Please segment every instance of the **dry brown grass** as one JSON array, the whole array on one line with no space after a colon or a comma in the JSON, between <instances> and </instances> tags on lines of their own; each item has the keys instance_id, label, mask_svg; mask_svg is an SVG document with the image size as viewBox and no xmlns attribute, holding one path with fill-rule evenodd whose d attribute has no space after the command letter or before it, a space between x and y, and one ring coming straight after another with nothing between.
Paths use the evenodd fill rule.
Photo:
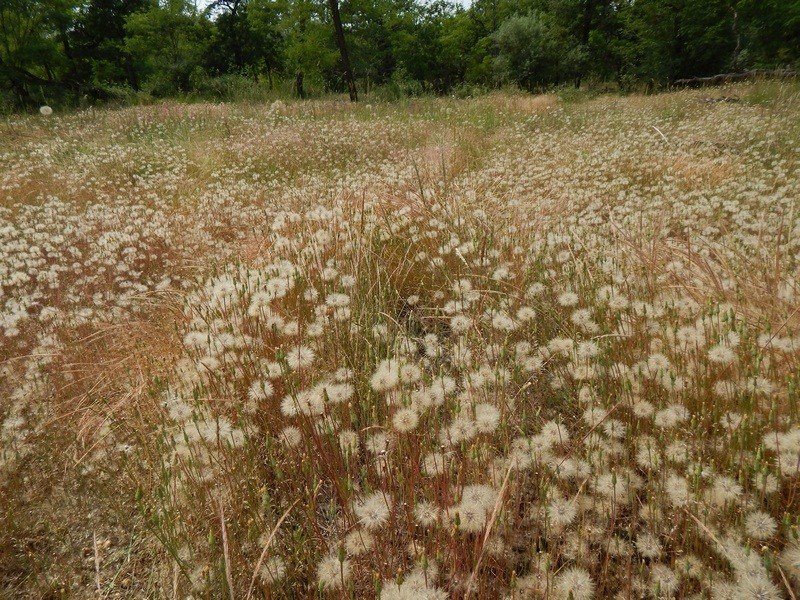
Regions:
<instances>
[{"instance_id":1,"label":"dry brown grass","mask_svg":"<svg viewBox=\"0 0 800 600\"><path fill-rule=\"evenodd\" d=\"M759 333L788 338L800 331L800 311L778 291L798 271L790 240L796 228L796 214L780 215L743 185L752 177L767 191L794 185L791 125L780 131L766 118L798 107L700 103L707 90L568 103L551 96L493 94L471 101L416 99L399 108L321 101L264 106L163 104L67 117L62 138L36 124L0 123L0 140L14 145L9 165L23 164L26 144L63 145L89 168L78 178L67 157L47 166L45 174L18 175L17 187L0 198L18 211L56 193L77 211L114 200L143 201L170 231L170 241L139 242L142 223L117 222L115 213L74 246L80 252L64 264L83 263L104 276L85 284L71 274L36 301L78 315L124 290L130 271L156 273L114 319L105 314L54 330L59 345L51 362L35 371L41 385L24 398L25 438L12 440L0 483L0 592L15 597L251 597L318 597L316 566L327 553L337 554L343 535L360 527L352 505L374 489L396 499L379 546L354 569L352 592L329 592L328 597L373 597L376 585L398 584L422 558L439 563L437 583L454 598L494 599L537 570L535 556L547 549L554 564L548 582L575 563L593 576L599 597L640 593L654 561L613 556L604 545L612 534L632 539L644 529L659 531L665 566L695 552L718 579L732 575L704 530L724 514L733 531L756 505L779 519L798 510L800 485L789 477L769 500L753 493L749 477L774 457L754 459L762 431L793 427L797 359L756 346ZM392 430L398 400L372 391L368 379L402 334L418 340L430 333L442 342L444 357L422 364L424 377L450 372L463 385L452 345L463 339L483 366L498 346L512 357L517 342L533 342L536 351L563 337L601 344L597 400L608 411L599 423L583 423L583 384L566 366L574 357L546 352L543 369L531 374L511 361L512 382L421 415L420 429L398 435L380 463L365 459L367 436ZM656 520L641 510L664 497L663 481L635 457L636 437L612 469L634 472L649 485L606 518L595 481L564 483L541 469L517 472L504 462L517 436L534 437L549 418L569 424L572 441L554 447L561 460L581 454L586 440L605 436L605 421L622 418L633 435L656 441L674 434L702 459L744 485L747 502L709 509L704 494L710 484L690 473L696 494L690 511L658 505L667 518ZM251 383L292 344L227 306L212 308L203 288L230 276L246 298L244 274L280 257L308 265L301 284L313 283L325 295L350 290L354 315L308 343L318 351L314 369L275 378L276 392L251 414L242 406ZM632 401L646 397L657 409L682 401L654 376L625 385L602 369L618 360L644 370L641 361L663 350L692 388L685 406L701 413L683 429L663 431L631 418ZM171 453L182 438L163 405L168 391L178 393L209 423L221 419L251 436L244 448L215 441L193 451L210 459L203 469ZM355 370L355 396L326 419L283 417L280 400L344 366ZM684 356L668 346L678 327L704 323L712 345L726 330L709 316L731 305L743 336L740 367L709 365L704 348ZM206 321L208 339L242 329L257 342L237 350L238 364L208 374L182 336L200 325L187 319L186 302ZM25 370L45 328L32 318L18 346L0 349L0 392L10 399L26 380ZM463 487L476 481L500 490L483 535L464 534L453 514ZM617 317L596 299L604 285L653 305L666 299L697 303L691 318L667 313L653 320L625 309ZM479 400L501 407L502 426L451 447L440 433ZM532 517L555 493L589 502L569 543ZM718 399L711 391L716 377L747 378L764 373L778 389L770 399ZM470 327L458 338L443 306L462 277L482 292L469 311ZM742 226L714 204L703 214L696 204L716 194L765 211L769 226L757 224L757 212ZM579 329L558 296L573 289L599 323L595 334ZM307 328L316 310L294 290L273 309ZM741 133L770 137L762 156L785 161L776 174L742 151ZM290 562L287 587L270 586L253 573L274 555ZM537 313L534 321L504 333L489 326L496 310L514 319L522 301ZM449 513L427 529L415 526L411 507L423 497ZM421 463L427 452L444 448L454 466L438 479L425 477ZM793 521L755 551L776 557L798 525ZM737 432L721 435L720 414L724 411L751 410ZM339 447L336 428L352 428L362 454L348 454ZM279 435L287 422L298 427L302 445L284 449ZM112 233L110 259L95 247L105 228ZM707 589L706 582L686 580L678 598ZM737 87L712 93L749 98L758 88ZM278 235L269 228L284 210L295 214ZM547 282L543 296L524 298L532 282ZM755 239L745 248L736 247L738 226ZM317 206L342 210L339 217L309 215ZM144 258L118 270L129 247ZM624 317L634 324L630 339L615 330ZM337 284L342 273L355 278L353 289ZM23 265L34 273L44 269L33 258ZM385 229L365 229L366 214ZM575 558L580 539L590 550ZM138 184L119 187L138 172ZM162 275L173 278L160 293Z\"/></svg>"},{"instance_id":2,"label":"dry brown grass","mask_svg":"<svg viewBox=\"0 0 800 600\"><path fill-rule=\"evenodd\" d=\"M557 106L559 100L557 96L553 94L544 94L532 96L527 94L515 94L493 93L477 100L481 103L493 110L517 113L524 115L533 114L544 112Z\"/></svg>"}]
</instances>

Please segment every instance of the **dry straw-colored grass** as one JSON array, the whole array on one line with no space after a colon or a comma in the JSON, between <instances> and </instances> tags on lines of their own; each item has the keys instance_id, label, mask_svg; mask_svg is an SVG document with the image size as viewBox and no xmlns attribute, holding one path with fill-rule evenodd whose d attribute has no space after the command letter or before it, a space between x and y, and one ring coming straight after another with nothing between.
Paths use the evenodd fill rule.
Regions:
<instances>
[{"instance_id":1,"label":"dry straw-colored grass","mask_svg":"<svg viewBox=\"0 0 800 600\"><path fill-rule=\"evenodd\" d=\"M417 99L398 106L319 101L261 106L171 104L0 123L0 220L0 424L0 593L10 597L249 598L791 598L800 583L798 532L800 342L797 126L800 106L795 88L759 85L567 103L556 97L497 93L473 100ZM705 102L716 94L739 97L740 103Z\"/></svg>"}]
</instances>

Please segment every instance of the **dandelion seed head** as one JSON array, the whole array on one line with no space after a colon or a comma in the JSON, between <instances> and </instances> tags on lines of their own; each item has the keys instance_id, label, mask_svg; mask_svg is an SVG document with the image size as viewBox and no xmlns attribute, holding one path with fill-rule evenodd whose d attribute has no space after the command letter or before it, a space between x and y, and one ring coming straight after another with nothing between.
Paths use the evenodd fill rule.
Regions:
<instances>
[{"instance_id":1,"label":"dandelion seed head","mask_svg":"<svg viewBox=\"0 0 800 600\"><path fill-rule=\"evenodd\" d=\"M452 508L451 514L453 519L458 515L458 528L467 533L478 533L484 530L487 522L487 516L485 507L481 503L467 500L462 500L462 502Z\"/></svg>"},{"instance_id":2,"label":"dandelion seed head","mask_svg":"<svg viewBox=\"0 0 800 600\"><path fill-rule=\"evenodd\" d=\"M567 600L571 597L574 600L590 600L594 598L595 590L595 585L590 575L586 570L579 567L570 567L561 571L555 576L553 586L554 593L559 600Z\"/></svg>"},{"instance_id":3,"label":"dandelion seed head","mask_svg":"<svg viewBox=\"0 0 800 600\"><path fill-rule=\"evenodd\" d=\"M756 540L766 540L772 538L777 531L778 527L777 523L773 517L767 513L762 511L756 511L747 515L745 519L745 531L748 536Z\"/></svg>"},{"instance_id":4,"label":"dandelion seed head","mask_svg":"<svg viewBox=\"0 0 800 600\"><path fill-rule=\"evenodd\" d=\"M349 430L345 430L340 432L338 436L340 449L345 453L349 453L354 455L358 453L359 447L359 440L358 435L355 431Z\"/></svg>"},{"instance_id":5,"label":"dandelion seed head","mask_svg":"<svg viewBox=\"0 0 800 600\"><path fill-rule=\"evenodd\" d=\"M723 365L731 365L736 359L736 353L730 348L723 345L715 345L708 349L708 357L711 362Z\"/></svg>"},{"instance_id":6,"label":"dandelion seed head","mask_svg":"<svg viewBox=\"0 0 800 600\"><path fill-rule=\"evenodd\" d=\"M785 597L779 588L769 580L765 573L754 576L748 576L740 579L735 587L731 596L731 600L781 600Z\"/></svg>"},{"instance_id":7,"label":"dandelion seed head","mask_svg":"<svg viewBox=\"0 0 800 600\"><path fill-rule=\"evenodd\" d=\"M569 307L577 305L579 301L579 297L576 293L572 292L564 292L558 296L557 300L558 304L564 307Z\"/></svg>"},{"instance_id":8,"label":"dandelion seed head","mask_svg":"<svg viewBox=\"0 0 800 600\"><path fill-rule=\"evenodd\" d=\"M395 430L401 433L406 433L415 429L419 422L419 414L412 408L403 408L397 411L396 411L392 419L393 426Z\"/></svg>"},{"instance_id":9,"label":"dandelion seed head","mask_svg":"<svg viewBox=\"0 0 800 600\"><path fill-rule=\"evenodd\" d=\"M420 525L424 527L430 526L436 523L439 519L440 511L436 505L432 503L423 501L416 504L413 511L414 520Z\"/></svg>"},{"instance_id":10,"label":"dandelion seed head","mask_svg":"<svg viewBox=\"0 0 800 600\"><path fill-rule=\"evenodd\" d=\"M345 538L344 543L345 550L349 556L354 557L359 556L368 552L373 548L375 541L371 533L367 531L356 529L348 534Z\"/></svg>"},{"instance_id":11,"label":"dandelion seed head","mask_svg":"<svg viewBox=\"0 0 800 600\"><path fill-rule=\"evenodd\" d=\"M737 481L727 476L721 475L716 477L711 487L707 492L707 499L715 506L721 507L729 503L735 502L743 493L741 485Z\"/></svg>"},{"instance_id":12,"label":"dandelion seed head","mask_svg":"<svg viewBox=\"0 0 800 600\"><path fill-rule=\"evenodd\" d=\"M248 399L253 402L259 402L267 399L273 396L274 392L274 389L271 383L267 380L256 380L251 385L248 391Z\"/></svg>"},{"instance_id":13,"label":"dandelion seed head","mask_svg":"<svg viewBox=\"0 0 800 600\"><path fill-rule=\"evenodd\" d=\"M486 403L480 403L475 406L475 424L478 431L482 433L490 433L496 430L500 421L500 411L493 405Z\"/></svg>"},{"instance_id":14,"label":"dandelion seed head","mask_svg":"<svg viewBox=\"0 0 800 600\"><path fill-rule=\"evenodd\" d=\"M547 508L547 514L550 524L556 531L560 531L573 522L577 515L577 508L573 500L558 497L552 500Z\"/></svg>"},{"instance_id":15,"label":"dandelion seed head","mask_svg":"<svg viewBox=\"0 0 800 600\"><path fill-rule=\"evenodd\" d=\"M371 385L374 391L379 392L387 392L391 390L400 383L399 362L387 359L380 362L377 367L370 380Z\"/></svg>"},{"instance_id":16,"label":"dandelion seed head","mask_svg":"<svg viewBox=\"0 0 800 600\"><path fill-rule=\"evenodd\" d=\"M316 355L311 348L304 346L298 346L290 348L286 353L286 363L292 370L296 370L308 367L314 362Z\"/></svg>"},{"instance_id":17,"label":"dandelion seed head","mask_svg":"<svg viewBox=\"0 0 800 600\"><path fill-rule=\"evenodd\" d=\"M363 498L359 501L355 503L353 510L362 525L368 530L380 528L388 519L391 512L391 502L387 496L381 491L377 491Z\"/></svg>"},{"instance_id":18,"label":"dandelion seed head","mask_svg":"<svg viewBox=\"0 0 800 600\"><path fill-rule=\"evenodd\" d=\"M654 560L660 557L662 553L662 546L657 536L647 532L642 532L636 537L635 546L639 555L646 559Z\"/></svg>"},{"instance_id":19,"label":"dandelion seed head","mask_svg":"<svg viewBox=\"0 0 800 600\"><path fill-rule=\"evenodd\" d=\"M664 564L659 563L651 566L650 573L650 584L653 591L658 593L658 597L672 598L677 591L680 585L680 579L670 567Z\"/></svg>"},{"instance_id":20,"label":"dandelion seed head","mask_svg":"<svg viewBox=\"0 0 800 600\"><path fill-rule=\"evenodd\" d=\"M352 565L349 559L345 559L341 563L337 556L332 555L322 559L318 565L317 571L317 575L319 583L323 588L330 589L339 589L344 587L350 579L352 570Z\"/></svg>"},{"instance_id":21,"label":"dandelion seed head","mask_svg":"<svg viewBox=\"0 0 800 600\"><path fill-rule=\"evenodd\" d=\"M271 585L276 583L285 577L287 569L285 561L279 557L271 557L264 561L264 562L259 569L258 574L259 578L264 585Z\"/></svg>"}]
</instances>

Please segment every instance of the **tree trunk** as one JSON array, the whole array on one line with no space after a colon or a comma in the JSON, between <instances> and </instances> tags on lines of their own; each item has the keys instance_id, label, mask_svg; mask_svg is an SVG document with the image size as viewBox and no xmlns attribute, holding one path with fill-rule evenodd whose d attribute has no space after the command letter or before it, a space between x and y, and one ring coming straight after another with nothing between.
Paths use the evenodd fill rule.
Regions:
<instances>
[{"instance_id":1,"label":"tree trunk","mask_svg":"<svg viewBox=\"0 0 800 600\"><path fill-rule=\"evenodd\" d=\"M741 50L741 36L738 23L738 13L734 7L730 7L733 13L732 31L735 41L735 47L732 55L731 66L733 72L738 70L739 55Z\"/></svg>"},{"instance_id":2,"label":"tree trunk","mask_svg":"<svg viewBox=\"0 0 800 600\"><path fill-rule=\"evenodd\" d=\"M672 82L672 87L689 87L694 88L721 85L737 82L753 80L760 78L795 79L800 77L800 71L795 71L787 69L781 70L772 70L756 69L743 72L719 74L713 76L678 79Z\"/></svg>"},{"instance_id":3,"label":"tree trunk","mask_svg":"<svg viewBox=\"0 0 800 600\"><path fill-rule=\"evenodd\" d=\"M126 52L124 54L124 66L128 84L133 90L138 92L140 89L139 81L133 61L132 57Z\"/></svg>"},{"instance_id":4,"label":"tree trunk","mask_svg":"<svg viewBox=\"0 0 800 600\"><path fill-rule=\"evenodd\" d=\"M340 52L346 81L351 102L358 102L357 91L351 68L342 25L339 9L338 0L327 0L332 14L335 31L336 42Z\"/></svg>"},{"instance_id":5,"label":"tree trunk","mask_svg":"<svg viewBox=\"0 0 800 600\"><path fill-rule=\"evenodd\" d=\"M593 21L593 15L595 8L593 0L584 0L581 19L580 42L583 48L587 50ZM581 65L580 69L575 79L574 84L576 89L580 88L584 75L585 65Z\"/></svg>"}]
</instances>

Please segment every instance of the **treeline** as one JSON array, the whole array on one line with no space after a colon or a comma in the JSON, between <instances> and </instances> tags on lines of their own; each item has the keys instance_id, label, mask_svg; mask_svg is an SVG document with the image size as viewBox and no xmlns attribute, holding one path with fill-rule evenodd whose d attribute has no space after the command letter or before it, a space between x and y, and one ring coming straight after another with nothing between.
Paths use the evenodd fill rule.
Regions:
<instances>
[{"instance_id":1,"label":"treeline","mask_svg":"<svg viewBox=\"0 0 800 600\"><path fill-rule=\"evenodd\" d=\"M475 0L468 9L444 0L222 0L200 4L186 0L0 0L0 105L16 108L44 104L86 104L112 100L189 95L227 99L251 91L297 92L299 80L310 94L347 90L331 17L331 6L338 5L352 69L359 92L389 95L444 93L513 84L531 91L558 84L610 83L622 89L662 87L677 79L764 68L796 68L800 62L800 0Z\"/></svg>"}]
</instances>

